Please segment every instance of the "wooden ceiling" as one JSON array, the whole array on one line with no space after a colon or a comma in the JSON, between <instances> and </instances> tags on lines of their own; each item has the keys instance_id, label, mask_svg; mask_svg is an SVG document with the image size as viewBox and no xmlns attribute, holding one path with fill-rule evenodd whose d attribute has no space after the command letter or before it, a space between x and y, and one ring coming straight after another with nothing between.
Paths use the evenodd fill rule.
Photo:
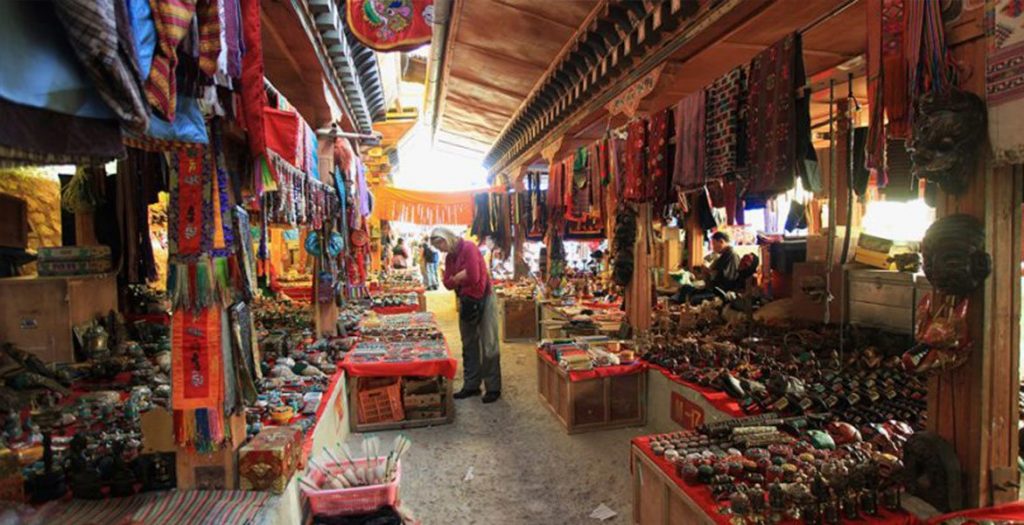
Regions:
<instances>
[{"instance_id":1,"label":"wooden ceiling","mask_svg":"<svg viewBox=\"0 0 1024 525\"><path fill-rule=\"evenodd\" d=\"M445 69L442 79L438 141L466 145L482 151L492 143L546 71L600 0L455 0L446 50Z\"/></svg>"},{"instance_id":2,"label":"wooden ceiling","mask_svg":"<svg viewBox=\"0 0 1024 525\"><path fill-rule=\"evenodd\" d=\"M844 97L847 92L847 69L858 77L854 84L854 93L863 107L867 107L867 91L864 79L865 63L857 58L866 53L867 35L866 0L854 0L848 7L829 17L840 3L835 0L775 0L707 46L694 50L685 46L669 58L655 89L641 104L640 112L653 112L675 104L683 97L704 87L733 68L750 61L755 55L791 32L803 30L803 53L806 72L814 90L811 107L812 123L828 119L828 78L837 80L836 97ZM627 120L624 116L609 117L607 112L600 108L584 116L566 132L560 155L602 137L609 125L614 128L625 124ZM623 85L615 85L610 89L623 89ZM533 155L532 161L540 157Z\"/></svg>"},{"instance_id":3,"label":"wooden ceiling","mask_svg":"<svg viewBox=\"0 0 1024 525\"><path fill-rule=\"evenodd\" d=\"M285 96L311 126L317 127L331 122L331 112L324 93L323 69L317 57L316 50L296 14L287 3L273 1L261 3L261 28L263 40L265 75L279 92Z\"/></svg>"}]
</instances>

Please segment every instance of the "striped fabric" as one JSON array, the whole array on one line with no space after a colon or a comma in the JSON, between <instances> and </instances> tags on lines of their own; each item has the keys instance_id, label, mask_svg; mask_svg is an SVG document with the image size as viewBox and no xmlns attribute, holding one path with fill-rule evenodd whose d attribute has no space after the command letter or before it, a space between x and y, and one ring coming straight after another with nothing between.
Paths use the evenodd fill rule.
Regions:
<instances>
[{"instance_id":1,"label":"striped fabric","mask_svg":"<svg viewBox=\"0 0 1024 525\"><path fill-rule=\"evenodd\" d=\"M267 521L260 519L262 510L278 500L269 493L252 491L209 491L194 490L169 493L147 505L132 516L133 523L171 523L185 525L251 525Z\"/></svg>"},{"instance_id":2,"label":"striped fabric","mask_svg":"<svg viewBox=\"0 0 1024 525\"><path fill-rule=\"evenodd\" d=\"M24 521L28 525L40 525L46 523L59 523L66 525L170 524L185 525L260 525L272 522L271 517L280 501L279 497L266 492L248 491L214 491L190 490L147 493L125 498L111 498L96 501L72 500L45 507L35 516Z\"/></svg>"},{"instance_id":3,"label":"striped fabric","mask_svg":"<svg viewBox=\"0 0 1024 525\"><path fill-rule=\"evenodd\" d=\"M201 71L208 76L212 77L218 70L218 59L222 45L221 35L222 27L220 0L203 0L198 3L197 14L199 21L199 66Z\"/></svg>"},{"instance_id":4,"label":"striped fabric","mask_svg":"<svg viewBox=\"0 0 1024 525\"><path fill-rule=\"evenodd\" d=\"M139 83L133 42L119 39L118 26L123 30L128 23L123 3L115 4L115 0L62 0L54 3L56 13L65 29L72 48L84 66L102 98L117 115L127 130L143 132L148 125L148 114Z\"/></svg>"},{"instance_id":5,"label":"striped fabric","mask_svg":"<svg viewBox=\"0 0 1024 525\"><path fill-rule=\"evenodd\" d=\"M193 17L198 16L199 27L200 69L211 77L217 70L217 59L221 46L220 36L221 26L219 11L219 0L150 0L158 36L158 44L146 88L147 98L156 111L169 121L174 121L176 105L176 88L175 70L178 62L177 49L189 32Z\"/></svg>"},{"instance_id":6,"label":"striped fabric","mask_svg":"<svg viewBox=\"0 0 1024 525\"><path fill-rule=\"evenodd\" d=\"M147 99L156 111L169 121L173 121L176 107L176 87L175 70L178 62L177 49L182 40L188 35L190 25L196 11L196 0L150 0L158 38L158 42L146 88Z\"/></svg>"}]
</instances>

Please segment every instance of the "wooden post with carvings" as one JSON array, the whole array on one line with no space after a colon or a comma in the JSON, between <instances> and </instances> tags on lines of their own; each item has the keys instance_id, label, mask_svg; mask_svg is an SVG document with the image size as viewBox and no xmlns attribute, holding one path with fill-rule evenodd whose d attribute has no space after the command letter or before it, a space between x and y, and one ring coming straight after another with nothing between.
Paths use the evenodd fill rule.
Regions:
<instances>
[{"instance_id":1,"label":"wooden post with carvings","mask_svg":"<svg viewBox=\"0 0 1024 525\"><path fill-rule=\"evenodd\" d=\"M960 196L940 195L937 211L939 217L960 213L970 214L983 221L986 231L986 248L993 258L993 271L983 288L970 297L969 332L975 343L969 362L955 371L929 380L928 428L954 445L964 473L965 502L968 507L984 507L1018 500L1019 475L1017 469L1018 439L1017 427L1019 419L1017 395L1019 384L1021 218L1024 171L1019 167L993 167L986 143L977 170L966 193ZM947 28L947 39L955 59L965 73L961 81L963 89L985 96L986 42L983 23L983 8L978 8L964 14Z\"/></svg>"}]
</instances>

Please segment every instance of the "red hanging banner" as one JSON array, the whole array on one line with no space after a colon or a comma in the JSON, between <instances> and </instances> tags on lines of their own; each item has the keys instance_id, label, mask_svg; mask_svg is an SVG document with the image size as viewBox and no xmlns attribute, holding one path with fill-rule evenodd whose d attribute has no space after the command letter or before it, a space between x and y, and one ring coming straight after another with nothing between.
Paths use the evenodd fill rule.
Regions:
<instances>
[{"instance_id":1,"label":"red hanging banner","mask_svg":"<svg viewBox=\"0 0 1024 525\"><path fill-rule=\"evenodd\" d=\"M197 312L183 309L176 312L172 317L172 363L173 369L172 378L173 406L175 410L188 410L206 408L219 410L223 402L223 383L220 311L217 307L203 309Z\"/></svg>"},{"instance_id":2,"label":"red hanging banner","mask_svg":"<svg viewBox=\"0 0 1024 525\"><path fill-rule=\"evenodd\" d=\"M346 4L346 20L352 32L363 44L377 51L409 51L431 41L433 20L433 0L349 0Z\"/></svg>"}]
</instances>

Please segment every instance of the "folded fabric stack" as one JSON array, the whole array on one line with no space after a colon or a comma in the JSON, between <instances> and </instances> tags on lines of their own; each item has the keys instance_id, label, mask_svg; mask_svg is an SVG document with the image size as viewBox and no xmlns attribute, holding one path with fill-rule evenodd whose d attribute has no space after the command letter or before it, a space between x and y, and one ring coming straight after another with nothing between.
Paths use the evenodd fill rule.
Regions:
<instances>
[{"instance_id":1,"label":"folded fabric stack","mask_svg":"<svg viewBox=\"0 0 1024 525\"><path fill-rule=\"evenodd\" d=\"M38 251L38 275L43 276L69 276L107 273L112 270L111 253L109 246L71 246L67 247L41 247Z\"/></svg>"},{"instance_id":2,"label":"folded fabric stack","mask_svg":"<svg viewBox=\"0 0 1024 525\"><path fill-rule=\"evenodd\" d=\"M590 370L594 367L590 354L584 349L573 345L560 347L556 346L551 347L550 351L555 359L564 370L571 371Z\"/></svg>"}]
</instances>

